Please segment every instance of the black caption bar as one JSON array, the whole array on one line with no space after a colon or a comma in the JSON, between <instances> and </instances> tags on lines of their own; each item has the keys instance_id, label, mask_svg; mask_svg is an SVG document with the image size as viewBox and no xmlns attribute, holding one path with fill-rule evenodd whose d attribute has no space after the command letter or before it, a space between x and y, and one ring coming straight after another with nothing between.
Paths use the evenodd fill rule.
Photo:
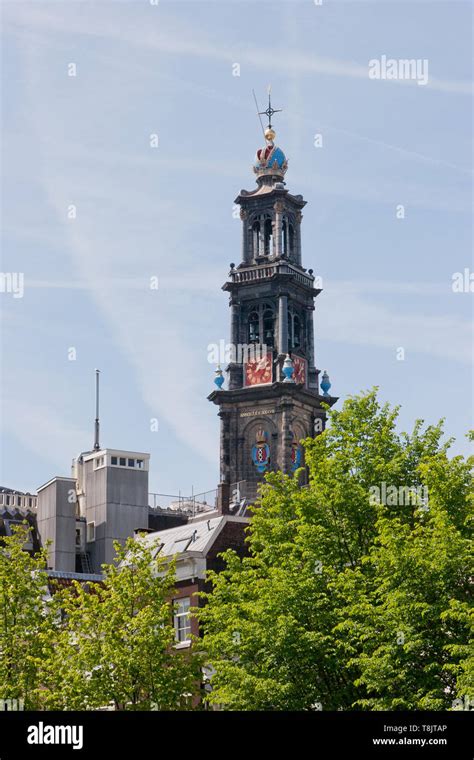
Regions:
<instances>
[{"instance_id":1,"label":"black caption bar","mask_svg":"<svg viewBox=\"0 0 474 760\"><path fill-rule=\"evenodd\" d=\"M472 711L446 712L319 712L295 713L183 712L7 712L0 712L0 760L16 760L20 757L96 758L102 753L106 757L122 758L141 757L150 745L160 752L165 748L176 749L185 740L190 750L204 739L209 752L211 744L225 752L225 742L244 753L252 746L252 754L261 751L266 758L274 750L293 744L296 752L304 746L311 747L315 757L338 756L340 752L357 753L364 757L422 758L451 758L473 760L473 715ZM318 754L324 747L325 755Z\"/></svg>"}]
</instances>

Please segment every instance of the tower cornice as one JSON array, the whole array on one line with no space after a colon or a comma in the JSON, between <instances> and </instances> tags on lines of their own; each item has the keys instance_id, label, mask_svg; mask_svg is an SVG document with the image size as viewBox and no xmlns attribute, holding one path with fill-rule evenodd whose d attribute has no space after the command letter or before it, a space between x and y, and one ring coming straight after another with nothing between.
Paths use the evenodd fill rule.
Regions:
<instances>
[{"instance_id":1,"label":"tower cornice","mask_svg":"<svg viewBox=\"0 0 474 760\"><path fill-rule=\"evenodd\" d=\"M252 200L259 200L263 198L272 198L276 200L286 200L293 204L297 208L302 209L307 203L300 194L296 195L291 194L283 185L283 183L277 183L273 185L264 185L251 191L241 190L237 197L235 198L234 203L248 206Z\"/></svg>"},{"instance_id":2,"label":"tower cornice","mask_svg":"<svg viewBox=\"0 0 474 760\"><path fill-rule=\"evenodd\" d=\"M223 285L221 289L234 293L243 285L247 285L260 284L265 281L270 281L285 287L290 283L297 286L308 295L315 297L323 290L319 288L314 288L314 276L309 274L302 268L297 266L286 260L271 260L262 264L252 264L245 266L240 266L236 269L232 269L229 273L230 280Z\"/></svg>"},{"instance_id":3,"label":"tower cornice","mask_svg":"<svg viewBox=\"0 0 474 760\"><path fill-rule=\"evenodd\" d=\"M338 401L338 397L316 394L307 389L301 384L292 384L281 382L275 382L270 385L246 387L230 390L214 390L207 398L214 403L220 406L228 403L232 405L240 402L250 404L259 401L276 400L281 400L285 395L289 399L298 400L310 406L314 409L318 409L323 410L323 403L331 407Z\"/></svg>"}]
</instances>

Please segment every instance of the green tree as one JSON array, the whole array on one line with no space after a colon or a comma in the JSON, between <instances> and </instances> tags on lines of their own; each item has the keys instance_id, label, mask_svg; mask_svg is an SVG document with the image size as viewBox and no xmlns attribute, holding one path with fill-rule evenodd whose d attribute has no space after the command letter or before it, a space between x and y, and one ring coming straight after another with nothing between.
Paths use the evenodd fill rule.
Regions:
<instances>
[{"instance_id":1,"label":"green tree","mask_svg":"<svg viewBox=\"0 0 474 760\"><path fill-rule=\"evenodd\" d=\"M44 702L47 709L94 709L111 706L117 709L142 710L167 710L192 709L200 684L201 676L199 656L190 650L178 651L174 648L173 607L171 600L175 580L173 563L166 567L154 549L141 540L129 539L124 546L116 545L117 555L115 564L104 567L104 583L85 586L76 582L72 588L55 594L53 604L56 610L56 632L52 640L43 675L45 687Z\"/></svg>"},{"instance_id":2,"label":"green tree","mask_svg":"<svg viewBox=\"0 0 474 760\"><path fill-rule=\"evenodd\" d=\"M30 539L29 527L26 521L23 525L13 526L12 535L1 539L0 548L0 699L5 700L14 699L23 701L24 709L38 709L40 702L41 672L45 651L43 644L51 630L47 604L48 590L46 567L46 548L35 555L30 554L23 548Z\"/></svg>"},{"instance_id":3,"label":"green tree","mask_svg":"<svg viewBox=\"0 0 474 760\"><path fill-rule=\"evenodd\" d=\"M469 526L472 486L472 461L448 457L449 441L442 443L442 425L424 427L419 420L410 435L396 433L397 410L378 403L376 390L347 400L341 410L329 410L329 426L321 435L304 443L310 481L308 488L299 488L297 477L269 474L248 531L249 556L240 560L232 551L225 552L226 568L221 574L211 574L212 592L206 595L207 605L197 613L205 631L203 646L214 671L210 701L229 709L445 709L472 685L468 680L472 667L467 620L471 585Z\"/></svg>"}]
</instances>

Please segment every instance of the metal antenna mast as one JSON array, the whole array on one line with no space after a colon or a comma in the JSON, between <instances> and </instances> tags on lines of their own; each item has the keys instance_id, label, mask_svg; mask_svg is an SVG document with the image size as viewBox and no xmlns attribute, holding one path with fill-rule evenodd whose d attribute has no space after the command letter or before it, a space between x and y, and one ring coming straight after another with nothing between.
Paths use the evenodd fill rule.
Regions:
<instances>
[{"instance_id":1,"label":"metal antenna mast","mask_svg":"<svg viewBox=\"0 0 474 760\"><path fill-rule=\"evenodd\" d=\"M99 437L100 424L99 421L99 380L100 370L96 369L95 371L96 375L96 408L95 429L94 450L100 450Z\"/></svg>"},{"instance_id":2,"label":"metal antenna mast","mask_svg":"<svg viewBox=\"0 0 474 760\"><path fill-rule=\"evenodd\" d=\"M259 112L259 108L254 89L252 91L256 107L257 111L257 113L260 123L263 135L265 136L265 129L264 131L263 123L261 117L261 112Z\"/></svg>"}]
</instances>

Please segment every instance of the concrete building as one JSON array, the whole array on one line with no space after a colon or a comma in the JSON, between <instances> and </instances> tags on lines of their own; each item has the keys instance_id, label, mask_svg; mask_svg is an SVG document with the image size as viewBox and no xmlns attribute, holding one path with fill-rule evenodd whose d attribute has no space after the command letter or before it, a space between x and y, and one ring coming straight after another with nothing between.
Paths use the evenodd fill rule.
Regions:
<instances>
[{"instance_id":1,"label":"concrete building","mask_svg":"<svg viewBox=\"0 0 474 760\"><path fill-rule=\"evenodd\" d=\"M29 539L24 546L25 551L32 553L37 552L40 547L40 543L37 528L37 518L36 511L37 495L3 487L0 487L0 538L13 535L14 526L22 524L26 521L29 525Z\"/></svg>"}]
</instances>

